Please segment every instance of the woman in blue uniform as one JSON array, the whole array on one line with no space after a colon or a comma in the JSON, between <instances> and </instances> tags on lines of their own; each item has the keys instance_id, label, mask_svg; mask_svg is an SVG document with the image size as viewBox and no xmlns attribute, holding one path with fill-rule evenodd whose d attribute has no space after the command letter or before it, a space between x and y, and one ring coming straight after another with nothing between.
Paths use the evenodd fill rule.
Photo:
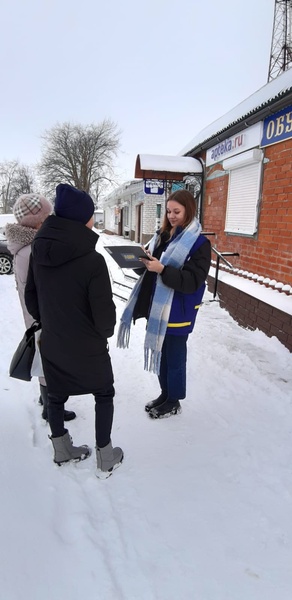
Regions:
<instances>
[{"instance_id":1,"label":"woman in blue uniform","mask_svg":"<svg viewBox=\"0 0 292 600\"><path fill-rule=\"evenodd\" d=\"M201 234L201 226L196 216L196 202L192 194L185 190L178 190L170 195L167 201L164 219L161 229L155 234L148 246L148 259L141 259L145 267L142 274L134 288L121 318L118 336L118 346L124 348L128 346L131 322L143 317L147 319L147 324L144 348L145 369L157 373L161 390L158 398L147 403L145 409L151 418L160 418L181 413L180 400L186 398L186 378L187 340L194 327L196 317L205 289L205 281L210 267L211 257L211 249L209 240Z\"/></svg>"}]
</instances>

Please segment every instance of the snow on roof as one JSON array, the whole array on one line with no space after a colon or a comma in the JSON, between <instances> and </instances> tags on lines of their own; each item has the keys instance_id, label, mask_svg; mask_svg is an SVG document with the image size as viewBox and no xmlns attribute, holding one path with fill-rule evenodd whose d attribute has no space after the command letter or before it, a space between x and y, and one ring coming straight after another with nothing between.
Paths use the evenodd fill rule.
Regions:
<instances>
[{"instance_id":1,"label":"snow on roof","mask_svg":"<svg viewBox=\"0 0 292 600\"><path fill-rule=\"evenodd\" d=\"M202 165L200 161L192 157L176 156L161 155L139 154L136 161L136 167L135 176L141 176L141 172L148 171L175 173L202 173Z\"/></svg>"},{"instance_id":2,"label":"snow on roof","mask_svg":"<svg viewBox=\"0 0 292 600\"><path fill-rule=\"evenodd\" d=\"M196 135L179 153L181 155L185 154L221 132L258 109L259 109L292 89L292 67L279 76L266 84L253 94L236 106L230 111L209 125Z\"/></svg>"}]
</instances>

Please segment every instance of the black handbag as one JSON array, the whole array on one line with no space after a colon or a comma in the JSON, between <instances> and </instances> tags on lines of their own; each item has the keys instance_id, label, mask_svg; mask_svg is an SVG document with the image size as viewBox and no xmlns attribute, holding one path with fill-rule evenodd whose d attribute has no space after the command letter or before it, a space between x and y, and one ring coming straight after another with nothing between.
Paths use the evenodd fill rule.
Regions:
<instances>
[{"instance_id":1,"label":"black handbag","mask_svg":"<svg viewBox=\"0 0 292 600\"><path fill-rule=\"evenodd\" d=\"M41 324L35 321L30 328L26 330L24 335L15 352L11 361L9 371L9 375L14 378L26 381L30 381L32 377L31 374L31 369L35 353L35 332L41 329Z\"/></svg>"}]
</instances>

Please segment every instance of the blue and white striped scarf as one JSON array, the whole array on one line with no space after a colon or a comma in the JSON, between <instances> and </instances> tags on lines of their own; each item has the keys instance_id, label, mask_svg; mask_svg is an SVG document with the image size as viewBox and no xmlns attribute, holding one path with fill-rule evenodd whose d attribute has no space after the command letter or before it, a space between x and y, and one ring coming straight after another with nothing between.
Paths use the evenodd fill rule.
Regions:
<instances>
[{"instance_id":1,"label":"blue and white striped scarf","mask_svg":"<svg viewBox=\"0 0 292 600\"><path fill-rule=\"evenodd\" d=\"M157 275L156 285L150 313L148 320L144 346L144 369L159 375L162 347L167 328L172 302L174 290L163 284L161 276ZM169 265L178 268L182 267L191 249L201 232L201 226L196 217L168 246L166 250L161 256L160 261L164 266ZM139 293L145 273L139 279L133 288L132 292L122 315L117 338L117 346L121 348L127 348L129 345L131 323L134 309ZM155 248L160 234L156 233L150 242L148 250L152 253Z\"/></svg>"}]
</instances>

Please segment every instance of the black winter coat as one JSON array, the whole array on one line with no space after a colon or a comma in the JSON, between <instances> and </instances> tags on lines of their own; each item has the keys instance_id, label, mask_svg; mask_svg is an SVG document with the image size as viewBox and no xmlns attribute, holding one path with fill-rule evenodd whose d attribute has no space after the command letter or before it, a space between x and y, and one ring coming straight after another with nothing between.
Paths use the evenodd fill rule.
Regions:
<instances>
[{"instance_id":1,"label":"black winter coat","mask_svg":"<svg viewBox=\"0 0 292 600\"><path fill-rule=\"evenodd\" d=\"M72 395L100 392L105 389L109 389L113 382L111 363L107 348L107 338L113 335L116 317L108 271L103 256L95 251L98 235L81 223L52 215L47 218L36 235L32 245L32 252L25 294L25 300L29 313L42 323L41 352L45 376L49 392L57 394Z\"/></svg>"}]
</instances>

